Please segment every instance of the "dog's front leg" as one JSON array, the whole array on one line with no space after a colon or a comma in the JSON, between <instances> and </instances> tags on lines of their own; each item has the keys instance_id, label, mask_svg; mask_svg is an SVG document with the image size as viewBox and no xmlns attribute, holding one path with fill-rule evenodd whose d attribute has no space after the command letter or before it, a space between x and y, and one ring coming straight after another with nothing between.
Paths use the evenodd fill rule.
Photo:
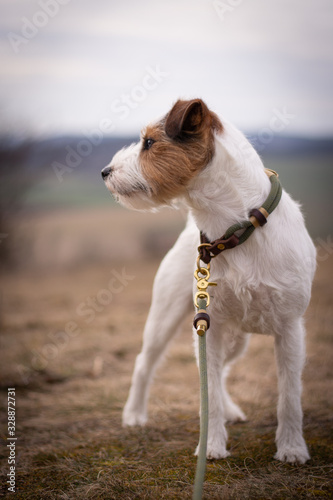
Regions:
<instances>
[{"instance_id":1,"label":"dog's front leg","mask_svg":"<svg viewBox=\"0 0 333 500\"><path fill-rule=\"evenodd\" d=\"M226 354L223 338L222 326L211 316L211 325L206 335L207 369L208 386L209 416L208 430L207 453L206 455L208 459L219 459L228 457L230 454L226 448L228 435L225 425L226 419L223 395L223 370ZM196 350L196 355L198 359L197 333L194 331ZM195 453L198 456L200 443Z\"/></svg>"},{"instance_id":2,"label":"dog's front leg","mask_svg":"<svg viewBox=\"0 0 333 500\"><path fill-rule=\"evenodd\" d=\"M150 383L156 367L168 343L180 330L183 320L187 313L193 309L192 285L196 251L196 246L199 244L197 230L188 225L178 239L175 245L168 253L162 262L156 276L153 290L152 303L144 330L142 351L137 357L129 396L123 412L123 426L145 425L147 419L147 406Z\"/></svg>"},{"instance_id":3,"label":"dog's front leg","mask_svg":"<svg viewBox=\"0 0 333 500\"><path fill-rule=\"evenodd\" d=\"M275 458L282 461L303 464L310 458L307 447L302 434L302 419L301 396L302 388L301 377L305 356L304 338L305 334L302 319L298 319L291 327L275 337L275 348L277 365L279 392L278 411L278 426L276 435L277 451Z\"/></svg>"}]
</instances>

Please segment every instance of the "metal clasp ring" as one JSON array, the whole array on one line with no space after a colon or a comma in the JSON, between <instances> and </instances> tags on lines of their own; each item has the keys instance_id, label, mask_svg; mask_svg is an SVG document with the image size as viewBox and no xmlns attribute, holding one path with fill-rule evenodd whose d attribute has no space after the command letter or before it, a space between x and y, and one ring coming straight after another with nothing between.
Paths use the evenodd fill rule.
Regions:
<instances>
[{"instance_id":1,"label":"metal clasp ring","mask_svg":"<svg viewBox=\"0 0 333 500\"><path fill-rule=\"evenodd\" d=\"M202 291L200 291L196 293L194 301L196 307L199 309L198 299L206 299L206 307L208 307L210 303L210 297L208 293L209 292Z\"/></svg>"}]
</instances>

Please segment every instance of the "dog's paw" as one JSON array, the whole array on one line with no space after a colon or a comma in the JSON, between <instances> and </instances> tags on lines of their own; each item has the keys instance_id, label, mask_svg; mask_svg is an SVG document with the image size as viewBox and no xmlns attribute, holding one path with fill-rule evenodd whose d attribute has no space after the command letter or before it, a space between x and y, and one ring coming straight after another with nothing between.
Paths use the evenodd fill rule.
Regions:
<instances>
[{"instance_id":1,"label":"dog's paw","mask_svg":"<svg viewBox=\"0 0 333 500\"><path fill-rule=\"evenodd\" d=\"M141 426L145 426L147 422L147 416L144 414L137 413L129 411L125 411L127 410L125 409L122 416L122 425L125 427Z\"/></svg>"},{"instance_id":2,"label":"dog's paw","mask_svg":"<svg viewBox=\"0 0 333 500\"><path fill-rule=\"evenodd\" d=\"M228 450L224 449L216 449L215 447L211 447L207 449L206 458L209 459L222 459L226 458L230 456L230 452Z\"/></svg>"},{"instance_id":3,"label":"dog's paw","mask_svg":"<svg viewBox=\"0 0 333 500\"><path fill-rule=\"evenodd\" d=\"M227 448L223 447L219 447L210 445L207 445L206 458L211 460L214 459L221 459L226 458L230 456L230 452L225 449ZM200 444L196 447L195 456L199 456L199 450Z\"/></svg>"},{"instance_id":4,"label":"dog's paw","mask_svg":"<svg viewBox=\"0 0 333 500\"><path fill-rule=\"evenodd\" d=\"M304 442L304 446L296 446L288 445L280 446L274 457L274 458L283 462L287 462L293 464L303 464L310 459L309 452Z\"/></svg>"},{"instance_id":5,"label":"dog's paw","mask_svg":"<svg viewBox=\"0 0 333 500\"><path fill-rule=\"evenodd\" d=\"M243 422L247 421L247 417L246 416L239 406L232 402L228 404L225 408L225 421L233 423L238 422Z\"/></svg>"}]
</instances>

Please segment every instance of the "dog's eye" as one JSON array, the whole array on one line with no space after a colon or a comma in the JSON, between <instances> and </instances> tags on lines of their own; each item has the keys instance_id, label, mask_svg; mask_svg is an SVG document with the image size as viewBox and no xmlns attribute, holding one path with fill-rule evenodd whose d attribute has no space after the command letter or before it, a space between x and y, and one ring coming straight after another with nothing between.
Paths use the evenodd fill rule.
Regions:
<instances>
[{"instance_id":1,"label":"dog's eye","mask_svg":"<svg viewBox=\"0 0 333 500\"><path fill-rule=\"evenodd\" d=\"M143 149L145 150L149 150L151 148L155 141L151 138L146 138L144 141Z\"/></svg>"}]
</instances>

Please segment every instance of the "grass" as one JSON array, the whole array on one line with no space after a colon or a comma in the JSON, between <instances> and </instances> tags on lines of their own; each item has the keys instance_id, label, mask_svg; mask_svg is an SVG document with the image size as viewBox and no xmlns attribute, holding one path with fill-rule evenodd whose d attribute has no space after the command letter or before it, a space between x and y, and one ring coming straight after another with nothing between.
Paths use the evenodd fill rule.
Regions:
<instances>
[{"instance_id":1,"label":"grass","mask_svg":"<svg viewBox=\"0 0 333 500\"><path fill-rule=\"evenodd\" d=\"M51 452L39 452L32 454L29 466L20 469L16 498L41 498L138 499L191 498L196 462L192 449L198 438L195 420L192 415L183 415L180 420L176 415L167 419L164 426L150 426L145 429L122 430L118 421L110 420L110 430L108 434L96 441L88 440L83 429L75 437L76 444L63 449L55 449ZM296 466L279 463L271 458L274 451L274 438L273 427L264 433L261 428L246 424L241 424L242 445L239 445L239 432L236 425L230 429L230 444L234 457L227 460L208 461L205 488L205 498L257 499L262 498L282 499L297 498L331 498L331 465L323 463L328 459L325 433L311 438L310 446L313 458L308 465Z\"/></svg>"},{"instance_id":2,"label":"grass","mask_svg":"<svg viewBox=\"0 0 333 500\"><path fill-rule=\"evenodd\" d=\"M143 429L124 429L121 425L121 413L127 396L135 358L141 347L141 334L150 300L152 280L158 265L158 260L145 260L140 257L125 262L126 273L135 276L121 293L114 296L111 303L100 310L90 324L76 312L77 306L88 297L94 297L105 287L112 269L122 269L124 262L114 261L106 265L101 261L79 266L33 271L29 269L12 274L5 274L2 279L1 346L3 361L1 365L1 406L6 409L7 387L16 387L17 421L17 499L190 499L192 494L196 462L193 453L199 438L199 381L192 350L191 317L186 320L183 332L171 347L169 355L158 371L151 392L148 426ZM295 466L274 461L277 393L272 338L255 335L251 341L248 352L234 367L229 378L230 392L248 416L247 423L228 425L230 458L208 462L204 492L204 499L282 499L333 498L332 389L333 370L332 359L333 292L331 282L333 256L320 262L313 289L313 296L307 315L307 362L304 373L304 432L312 458L306 465ZM56 339L68 321L75 321L81 332L59 348L56 354L42 369L33 365L33 357ZM8 449L4 445L0 451L2 496L14 497L6 491ZM1 414L1 435L6 443L7 432L6 411ZM71 220L68 218L68 230L72 231ZM73 218L76 231L80 224ZM51 231L53 219L48 219Z\"/></svg>"}]
</instances>

